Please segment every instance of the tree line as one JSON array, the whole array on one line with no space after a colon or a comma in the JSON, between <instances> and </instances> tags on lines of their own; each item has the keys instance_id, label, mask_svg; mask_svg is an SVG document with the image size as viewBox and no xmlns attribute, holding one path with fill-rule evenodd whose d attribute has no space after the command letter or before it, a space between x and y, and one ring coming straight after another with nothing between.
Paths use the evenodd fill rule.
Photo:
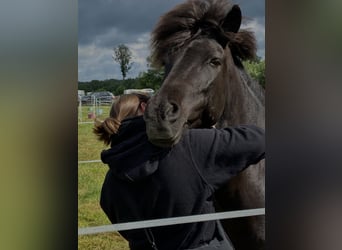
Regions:
<instances>
[{"instance_id":1,"label":"tree line","mask_svg":"<svg viewBox=\"0 0 342 250\"><path fill-rule=\"evenodd\" d=\"M164 77L164 74L162 70L150 69L145 72L140 73L138 77L134 78L130 78L123 80L114 79L102 80L94 80L87 82L78 82L78 90L84 90L87 94L87 92L108 91L112 92L115 95L122 95L125 89L137 89L150 88L155 90L155 91L159 89L161 84Z\"/></svg>"},{"instance_id":2,"label":"tree line","mask_svg":"<svg viewBox=\"0 0 342 250\"><path fill-rule=\"evenodd\" d=\"M115 79L101 80L94 80L87 82L78 82L78 89L86 92L109 91L116 95L121 95L125 89L135 89L150 88L156 91L160 88L162 81L164 77L164 71L160 68L158 69L151 66L151 59L147 58L148 65L149 69L145 72L140 73L138 77L125 79L128 72L131 68L132 63L131 60L132 56L130 51L128 47L122 44L115 48L114 49L113 60L119 64L121 70L122 76L122 80ZM255 59L257 60L243 62L244 67L253 79L257 81L265 88L265 61L260 58Z\"/></svg>"}]
</instances>

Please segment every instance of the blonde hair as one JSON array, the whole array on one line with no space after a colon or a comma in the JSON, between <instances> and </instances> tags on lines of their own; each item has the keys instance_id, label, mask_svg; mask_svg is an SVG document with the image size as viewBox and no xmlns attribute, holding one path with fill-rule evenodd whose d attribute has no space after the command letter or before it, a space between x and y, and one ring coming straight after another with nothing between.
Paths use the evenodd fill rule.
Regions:
<instances>
[{"instance_id":1,"label":"blonde hair","mask_svg":"<svg viewBox=\"0 0 342 250\"><path fill-rule=\"evenodd\" d=\"M95 122L95 126L93 129L94 134L96 134L99 140L104 142L104 144L108 145L110 144L112 135L117 133L121 124L121 121L128 118L134 117L138 115L139 107L142 102L146 103L148 101L149 97L145 95L141 94L124 94L119 97L112 105L109 116L103 121L96 119Z\"/></svg>"}]
</instances>

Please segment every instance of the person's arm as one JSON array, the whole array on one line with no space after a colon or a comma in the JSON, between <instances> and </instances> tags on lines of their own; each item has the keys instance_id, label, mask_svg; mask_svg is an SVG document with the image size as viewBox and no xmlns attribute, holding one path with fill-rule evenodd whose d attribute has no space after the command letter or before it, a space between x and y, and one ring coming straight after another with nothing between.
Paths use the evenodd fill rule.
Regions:
<instances>
[{"instance_id":1,"label":"person's arm","mask_svg":"<svg viewBox=\"0 0 342 250\"><path fill-rule=\"evenodd\" d=\"M190 131L189 138L190 148L193 160L206 181L216 189L217 188L231 178L235 176L250 165L257 163L265 157L265 133L263 129L250 125L243 125L245 126L240 126L222 129L195 129Z\"/></svg>"}]
</instances>

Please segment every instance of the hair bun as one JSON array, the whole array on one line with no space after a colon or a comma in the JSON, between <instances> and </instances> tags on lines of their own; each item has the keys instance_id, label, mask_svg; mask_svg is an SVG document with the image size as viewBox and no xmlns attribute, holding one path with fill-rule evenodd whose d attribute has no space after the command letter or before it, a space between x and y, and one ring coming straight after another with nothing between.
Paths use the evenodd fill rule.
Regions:
<instances>
[{"instance_id":1,"label":"hair bun","mask_svg":"<svg viewBox=\"0 0 342 250\"><path fill-rule=\"evenodd\" d=\"M103 127L108 134L113 135L111 134L116 134L121 124L121 121L116 118L109 117L105 119L103 123Z\"/></svg>"}]
</instances>

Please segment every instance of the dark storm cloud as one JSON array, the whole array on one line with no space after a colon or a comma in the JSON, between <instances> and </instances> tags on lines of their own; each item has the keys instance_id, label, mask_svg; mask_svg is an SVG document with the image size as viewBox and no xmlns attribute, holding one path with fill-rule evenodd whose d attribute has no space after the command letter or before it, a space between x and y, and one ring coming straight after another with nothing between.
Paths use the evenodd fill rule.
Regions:
<instances>
[{"instance_id":1,"label":"dark storm cloud","mask_svg":"<svg viewBox=\"0 0 342 250\"><path fill-rule=\"evenodd\" d=\"M107 37L107 39L118 39L117 43L121 43L134 40L141 34L152 30L160 15L164 13L178 4L185 1L179 0L120 0L94 1L95 0L81 0L78 2L79 10L79 45L85 45L95 43L101 46L109 46L112 42L106 41L105 34L112 32L116 33L116 37ZM233 1L241 6L244 15L248 18L260 18L264 16L265 10L264 0L254 0L252 1L246 0ZM103 37L103 39L98 39L98 37Z\"/></svg>"},{"instance_id":2,"label":"dark storm cloud","mask_svg":"<svg viewBox=\"0 0 342 250\"><path fill-rule=\"evenodd\" d=\"M90 0L79 0L79 44L84 45L95 42L97 36L100 36L115 29L117 33L116 39L119 39L125 41L135 39L139 34L151 31L160 14L171 8L176 4L182 2L181 0L168 0L164 1L156 0L146 0L142 1L134 0L99 1ZM107 43L104 41L96 41L101 43Z\"/></svg>"},{"instance_id":3,"label":"dark storm cloud","mask_svg":"<svg viewBox=\"0 0 342 250\"><path fill-rule=\"evenodd\" d=\"M264 18L265 14L265 0L240 0L238 1L234 1L235 3L239 5L242 11L242 15L247 18Z\"/></svg>"}]
</instances>

